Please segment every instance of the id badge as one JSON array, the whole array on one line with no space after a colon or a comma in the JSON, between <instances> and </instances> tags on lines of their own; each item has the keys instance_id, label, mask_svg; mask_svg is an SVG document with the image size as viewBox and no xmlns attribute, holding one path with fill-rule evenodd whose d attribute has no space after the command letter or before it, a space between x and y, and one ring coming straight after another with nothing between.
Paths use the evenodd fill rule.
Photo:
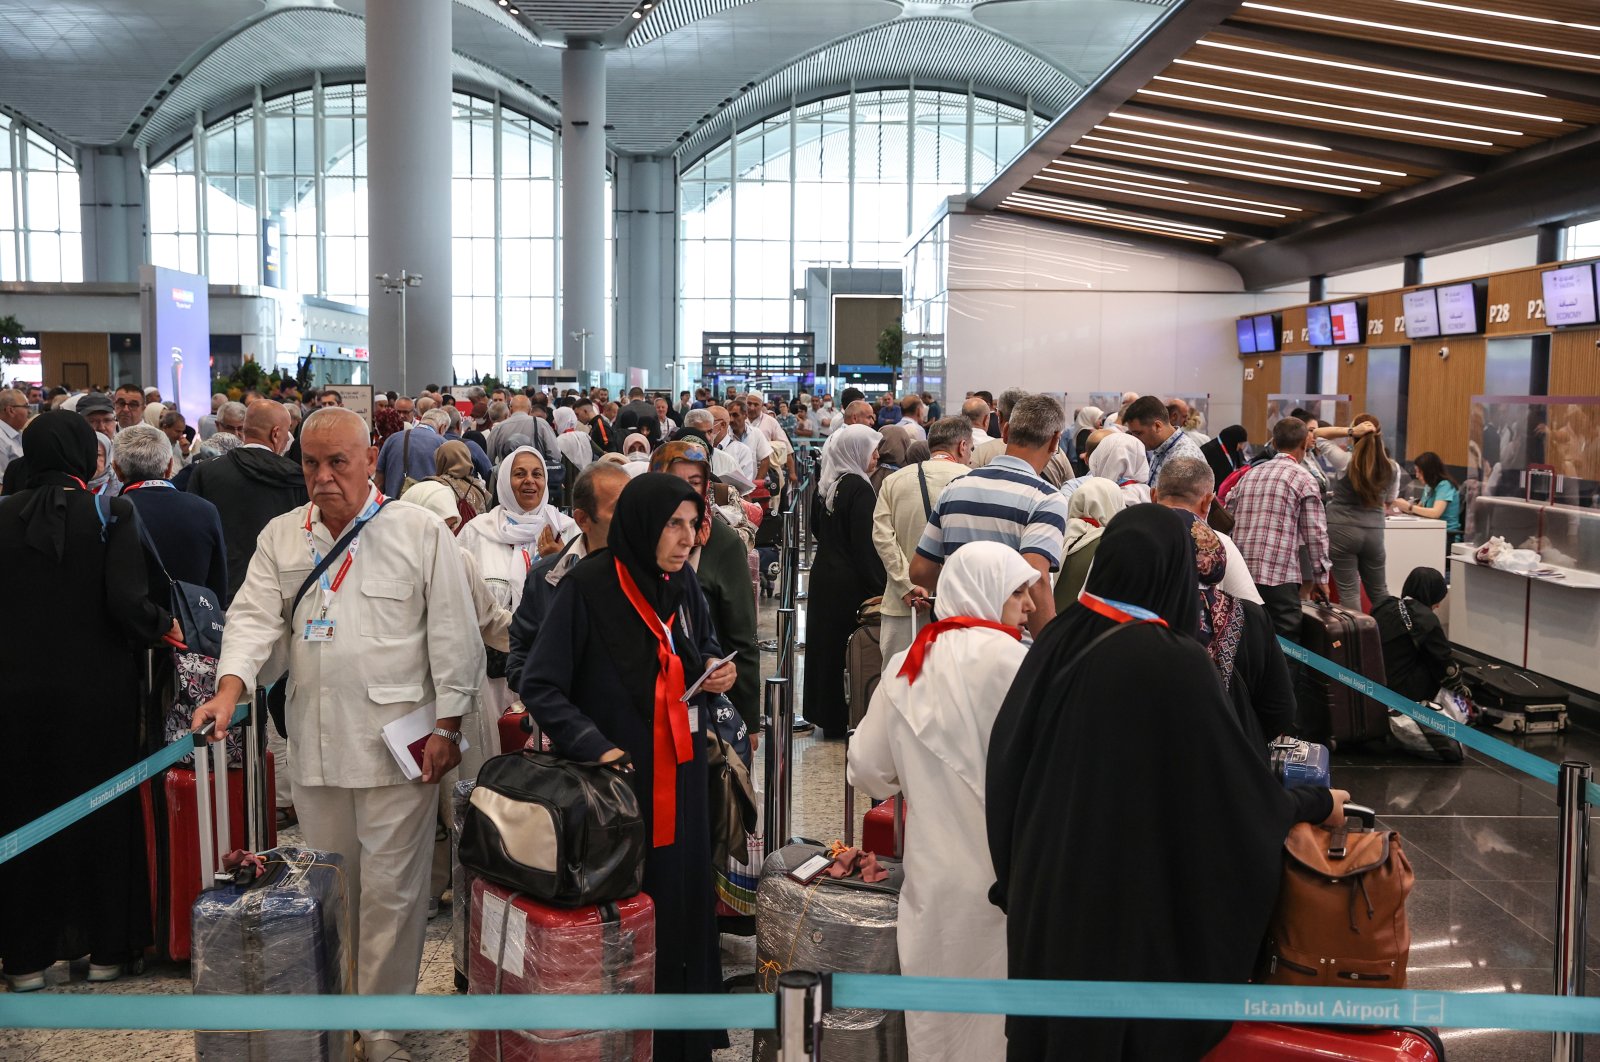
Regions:
<instances>
[{"instance_id":1,"label":"id badge","mask_svg":"<svg viewBox=\"0 0 1600 1062\"><path fill-rule=\"evenodd\" d=\"M689 706L687 709L688 729L691 734L700 732L700 719L701 711L698 706Z\"/></svg>"},{"instance_id":2,"label":"id badge","mask_svg":"<svg viewBox=\"0 0 1600 1062\"><path fill-rule=\"evenodd\" d=\"M333 620L325 619L314 619L306 622L303 637L306 642L329 642L333 641L335 624Z\"/></svg>"}]
</instances>

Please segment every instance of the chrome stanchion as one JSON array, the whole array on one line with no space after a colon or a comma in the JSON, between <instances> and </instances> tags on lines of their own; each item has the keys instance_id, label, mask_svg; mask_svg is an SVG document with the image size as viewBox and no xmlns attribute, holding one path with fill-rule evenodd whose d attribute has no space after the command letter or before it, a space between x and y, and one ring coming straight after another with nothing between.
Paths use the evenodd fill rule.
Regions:
<instances>
[{"instance_id":1,"label":"chrome stanchion","mask_svg":"<svg viewBox=\"0 0 1600 1062\"><path fill-rule=\"evenodd\" d=\"M797 639L796 609L791 606L777 609L777 675L787 680L794 679L795 648Z\"/></svg>"},{"instance_id":2,"label":"chrome stanchion","mask_svg":"<svg viewBox=\"0 0 1600 1062\"><path fill-rule=\"evenodd\" d=\"M792 706L786 696L788 680L782 677L770 677L765 680L764 695L764 717L766 733L764 743L764 805L763 856L769 856L784 844L789 834L789 802L791 783Z\"/></svg>"},{"instance_id":3,"label":"chrome stanchion","mask_svg":"<svg viewBox=\"0 0 1600 1062\"><path fill-rule=\"evenodd\" d=\"M1587 799L1587 787L1594 774L1589 763L1566 761L1561 764L1558 785L1559 868L1556 907L1554 995L1582 996L1584 992L1585 964L1587 880L1589 866L1590 808ZM1553 1035L1553 1062L1577 1062L1583 1055L1582 1034L1556 1031Z\"/></svg>"},{"instance_id":4,"label":"chrome stanchion","mask_svg":"<svg viewBox=\"0 0 1600 1062\"><path fill-rule=\"evenodd\" d=\"M795 601L794 595L797 587L797 570L798 552L795 545L794 513L787 510L781 514L782 524L780 538L779 609L793 608Z\"/></svg>"},{"instance_id":5,"label":"chrome stanchion","mask_svg":"<svg viewBox=\"0 0 1600 1062\"><path fill-rule=\"evenodd\" d=\"M820 1062L822 1055L822 1021L825 1003L822 976L816 972L792 970L783 972L778 977L776 999L777 1016L778 1062Z\"/></svg>"},{"instance_id":6,"label":"chrome stanchion","mask_svg":"<svg viewBox=\"0 0 1600 1062\"><path fill-rule=\"evenodd\" d=\"M268 833L266 820L267 790L265 762L266 728L268 724L267 695L265 688L257 686L250 716L243 731L245 782L246 789L245 808L246 844L251 852L259 853L268 849Z\"/></svg>"}]
</instances>

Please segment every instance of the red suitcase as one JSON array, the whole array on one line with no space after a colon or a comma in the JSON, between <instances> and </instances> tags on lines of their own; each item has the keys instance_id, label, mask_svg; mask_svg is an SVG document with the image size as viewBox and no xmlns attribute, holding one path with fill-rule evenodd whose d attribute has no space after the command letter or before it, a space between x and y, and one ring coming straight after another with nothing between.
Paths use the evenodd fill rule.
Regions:
<instances>
[{"instance_id":1,"label":"red suitcase","mask_svg":"<svg viewBox=\"0 0 1600 1062\"><path fill-rule=\"evenodd\" d=\"M1341 1026L1300 1026L1271 1023L1240 1023L1233 1026L1224 1040L1204 1058L1202 1062L1364 1062L1443 1062L1445 1055L1441 1041L1432 1030L1420 1028L1376 1029Z\"/></svg>"},{"instance_id":2,"label":"red suitcase","mask_svg":"<svg viewBox=\"0 0 1600 1062\"><path fill-rule=\"evenodd\" d=\"M507 709L498 719L498 734L500 755L520 750L528 744L531 734L531 717L519 704Z\"/></svg>"},{"instance_id":3,"label":"red suitcase","mask_svg":"<svg viewBox=\"0 0 1600 1062\"><path fill-rule=\"evenodd\" d=\"M1384 738L1389 734L1388 711L1380 702L1356 692L1351 687L1307 665L1301 665L1297 691L1300 717L1297 737L1333 748L1340 744L1354 744ZM1379 633L1374 617L1326 603L1302 603L1301 646L1382 686L1386 676Z\"/></svg>"},{"instance_id":4,"label":"red suitcase","mask_svg":"<svg viewBox=\"0 0 1600 1062\"><path fill-rule=\"evenodd\" d=\"M866 812L863 822L861 848L884 858L902 859L904 852L904 824L909 811L900 796L884 801ZM898 803L907 809L901 815L900 836L896 837L895 807Z\"/></svg>"},{"instance_id":5,"label":"red suitcase","mask_svg":"<svg viewBox=\"0 0 1600 1062\"><path fill-rule=\"evenodd\" d=\"M190 958L191 910L199 892L200 860L195 772L192 768L172 767L162 776L160 794L153 792L154 780L139 787L145 827L156 949L163 958L182 961ZM245 816L245 770L238 768L229 771L229 811L231 838L243 840L247 835ZM272 753L266 752L266 793L272 794L274 770ZM276 846L276 819L269 814L266 820L269 848ZM157 803L161 805L161 827L157 826Z\"/></svg>"},{"instance_id":6,"label":"red suitcase","mask_svg":"<svg viewBox=\"0 0 1600 1062\"><path fill-rule=\"evenodd\" d=\"M480 878L473 880L469 943L469 994L652 994L655 986L655 931L653 902L643 893L614 903L571 909L555 908ZM653 1053L651 1031L602 1031L566 1029L529 1031L471 1031L468 1038L470 1062L650 1062Z\"/></svg>"}]
</instances>

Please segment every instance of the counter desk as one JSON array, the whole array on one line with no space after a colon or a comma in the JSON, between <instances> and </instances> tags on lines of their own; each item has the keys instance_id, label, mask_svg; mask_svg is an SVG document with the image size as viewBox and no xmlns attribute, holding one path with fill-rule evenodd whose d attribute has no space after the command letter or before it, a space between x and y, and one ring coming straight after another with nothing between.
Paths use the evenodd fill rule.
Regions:
<instances>
[{"instance_id":1,"label":"counter desk","mask_svg":"<svg viewBox=\"0 0 1600 1062\"><path fill-rule=\"evenodd\" d=\"M1451 552L1450 640L1474 652L1529 669L1567 685L1593 693L1600 693L1600 574L1554 565L1542 565L1537 573L1512 572L1476 564L1473 545L1458 543Z\"/></svg>"}]
</instances>

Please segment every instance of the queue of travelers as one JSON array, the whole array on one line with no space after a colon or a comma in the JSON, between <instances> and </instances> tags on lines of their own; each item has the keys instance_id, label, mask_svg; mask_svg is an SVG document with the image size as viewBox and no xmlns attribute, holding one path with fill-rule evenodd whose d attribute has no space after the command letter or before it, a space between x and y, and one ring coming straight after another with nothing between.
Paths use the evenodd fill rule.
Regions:
<instances>
[{"instance_id":1,"label":"queue of travelers","mask_svg":"<svg viewBox=\"0 0 1600 1062\"><path fill-rule=\"evenodd\" d=\"M1187 402L1131 393L1111 412L1017 389L969 395L945 417L930 393L869 401L859 388L770 402L760 393L608 394L485 391L379 395L369 424L334 392L213 397L213 413L191 428L156 396L128 387L50 405L43 395L0 389L0 560L46 613L17 628L26 658L48 658L68 624L99 666L93 695L19 671L19 702L60 704L99 738L70 756L20 714L4 716L14 770L0 776L0 834L27 822L151 751L140 713L142 661L183 636L156 572L209 588L227 609L213 692L190 722L225 729L235 704L261 685L274 711L277 821L346 861L359 992L414 993L427 925L446 885L435 840L450 811L440 784L471 777L496 747L501 713L526 713L530 744L583 762L627 762L649 839L642 880L656 907L656 992L722 991L704 742L684 735L713 725L712 700L725 697L758 749L761 736L756 533L814 469L803 712L823 740L845 739L847 641L867 613L881 625L882 678L847 753L849 779L873 799L903 794L920 810L908 823L898 951L906 975L1244 982L1276 896L1279 849L1292 823L1340 823L1346 792L1313 786L1285 791L1266 765L1267 742L1294 726L1294 683L1275 635L1298 638L1301 601L1330 590L1354 607L1366 591L1409 692L1448 681L1434 618L1444 582L1414 573L1401 600L1384 589L1383 512L1459 513L1459 499L1435 454L1414 462L1427 490L1418 504L1397 500L1400 474L1371 415L1342 428L1286 415L1254 459L1238 424L1207 438ZM90 955L90 981L115 979L151 944L149 878L138 807L122 800L0 867L0 963L13 990L38 989L53 962ZM1226 1030L1214 1024L911 1014L906 1019L912 1059L1200 1057ZM380 728L427 705L434 723L412 781L385 748ZM717 1033L657 1032L655 1058L705 1060L727 1040ZM410 1058L397 1030L360 1030L367 1062ZM1169 832L1171 792L1208 793L1209 813ZM1172 868L1204 861L1231 871L1171 896ZM1142 695L1119 714L1073 708L1122 701L1131 681ZM1125 839L1159 831L1171 844L1129 846Z\"/></svg>"}]
</instances>

